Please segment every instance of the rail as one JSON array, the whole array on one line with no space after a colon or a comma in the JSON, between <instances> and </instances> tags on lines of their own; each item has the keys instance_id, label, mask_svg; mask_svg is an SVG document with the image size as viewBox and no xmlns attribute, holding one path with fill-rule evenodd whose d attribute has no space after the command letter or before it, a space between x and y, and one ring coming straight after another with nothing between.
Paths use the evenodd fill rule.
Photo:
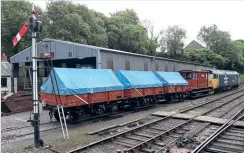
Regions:
<instances>
[{"instance_id":1,"label":"rail","mask_svg":"<svg viewBox=\"0 0 244 153\"><path fill-rule=\"evenodd\" d=\"M230 119L224 124L215 132L208 138L196 148L191 152L194 153L200 153L202 151L209 145L219 136L223 133L235 123L241 119L244 118L244 114L240 115L242 116L238 117L242 112L243 114L244 109L243 107L240 111L239 111Z\"/></svg>"},{"instance_id":2,"label":"rail","mask_svg":"<svg viewBox=\"0 0 244 153\"><path fill-rule=\"evenodd\" d=\"M170 132L186 124L191 122L196 118L202 115L204 115L215 110L220 107L230 102L243 96L244 94L241 95L236 97L227 101L228 102L225 102L220 105L215 107L200 114L196 115L190 119L172 128L157 135L143 142L128 149L127 150L126 152L134 152L135 149L146 145L147 144L157 139ZM244 102L244 100L241 101Z\"/></svg>"}]
</instances>

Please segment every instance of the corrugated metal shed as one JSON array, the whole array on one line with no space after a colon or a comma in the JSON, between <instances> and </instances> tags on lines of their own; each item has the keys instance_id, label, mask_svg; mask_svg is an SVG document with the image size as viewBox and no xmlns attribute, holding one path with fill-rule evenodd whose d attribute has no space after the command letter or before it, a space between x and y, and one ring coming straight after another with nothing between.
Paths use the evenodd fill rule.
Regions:
<instances>
[{"instance_id":1,"label":"corrugated metal shed","mask_svg":"<svg viewBox=\"0 0 244 153\"><path fill-rule=\"evenodd\" d=\"M8 62L1 62L1 76L4 77L2 76L6 77L10 77L12 74L11 64Z\"/></svg>"},{"instance_id":2,"label":"corrugated metal shed","mask_svg":"<svg viewBox=\"0 0 244 153\"><path fill-rule=\"evenodd\" d=\"M54 56L53 60L68 59L76 58L77 59L82 59L88 57L96 57L96 68L107 68L115 70L119 70L123 69L130 70L140 70L163 71L177 71L183 69L201 70L202 69L212 69L212 66L198 64L196 63L182 61L171 59L151 56L133 53L111 49L81 44L71 42L52 39L47 39L47 38L37 44L37 55L39 56L43 53L49 53L53 52ZM28 48L10 58L11 63L15 63L30 62L31 60L31 48Z\"/></svg>"},{"instance_id":3,"label":"corrugated metal shed","mask_svg":"<svg viewBox=\"0 0 244 153\"><path fill-rule=\"evenodd\" d=\"M54 57L53 60L77 58L93 57L96 56L97 52L99 48L97 47L86 45L64 41L52 39L47 39L47 38L37 43L37 56L40 56L41 53L49 53L53 52L54 53ZM19 63L30 62L32 54L31 53L31 47L28 48L11 57L10 60L11 63Z\"/></svg>"}]
</instances>

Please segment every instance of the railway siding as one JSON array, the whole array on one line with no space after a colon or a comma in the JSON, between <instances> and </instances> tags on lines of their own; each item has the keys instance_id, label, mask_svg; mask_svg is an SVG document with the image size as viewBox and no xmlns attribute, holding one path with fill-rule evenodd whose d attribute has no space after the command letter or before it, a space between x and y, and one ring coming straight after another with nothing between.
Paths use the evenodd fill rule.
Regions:
<instances>
[{"instance_id":1,"label":"railway siding","mask_svg":"<svg viewBox=\"0 0 244 153\"><path fill-rule=\"evenodd\" d=\"M240 128L236 128L233 124L239 121L243 121L244 117L244 108L242 108L226 122L213 133L206 139L197 147L191 152L194 153L199 153L204 151L213 152L230 152L234 153L243 152L244 148L244 138L243 136L244 130ZM233 136L233 133L235 133L234 136L239 138L230 139L228 136L229 135Z\"/></svg>"},{"instance_id":2,"label":"railway siding","mask_svg":"<svg viewBox=\"0 0 244 153\"><path fill-rule=\"evenodd\" d=\"M167 151L168 147L170 147L184 136L188 136L188 141L192 137L204 129L200 127L207 127L210 125L209 121L212 121L217 118L212 117L211 120L206 116L199 119L198 117L220 109L224 106L229 104L233 105L233 101L237 101L233 107L229 107L229 110L226 109L227 112L242 102L236 100L238 99L243 99L243 93L237 92L231 95L225 96L212 100L191 108L188 108L179 112L172 112L167 115L163 116L158 115L159 119L145 124L138 127L132 128L126 131L120 133L114 134L96 142L87 145L83 147L78 148L74 150L70 151L70 153L75 152L92 152L96 151L103 152L114 152L118 149L121 150L125 150L125 152L135 152L139 151L146 152L154 151L158 152L163 151ZM198 114L186 114L184 119L181 117L185 115L179 114L180 113L188 112L197 109L202 106L205 107L204 111L200 113L196 111ZM218 124L223 124L224 120L217 120ZM222 113L218 113L219 117L225 115ZM175 119L175 115L179 115L179 118ZM241 126L243 123L238 122ZM201 121L196 121L196 118ZM100 146L101 142L103 147ZM151 146L157 146L154 148ZM113 141L110 143L106 142ZM167 139L163 138L167 137ZM204 123L201 122L204 121Z\"/></svg>"}]
</instances>

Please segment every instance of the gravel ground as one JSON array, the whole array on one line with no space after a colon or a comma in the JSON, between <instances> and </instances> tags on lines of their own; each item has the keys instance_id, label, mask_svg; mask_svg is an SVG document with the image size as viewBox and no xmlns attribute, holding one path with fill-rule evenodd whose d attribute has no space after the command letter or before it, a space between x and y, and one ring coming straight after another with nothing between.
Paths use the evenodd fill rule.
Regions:
<instances>
[{"instance_id":1,"label":"gravel ground","mask_svg":"<svg viewBox=\"0 0 244 153\"><path fill-rule=\"evenodd\" d=\"M193 101L188 101L177 103L167 104L163 104L145 111L135 112L116 119L108 120L103 120L95 122L89 121L75 125L68 125L68 127L70 138L69 140L64 140L62 135L61 128L44 132L41 133L41 137L44 141L45 146L51 146L51 148L60 152L65 152L69 150L78 146L82 146L94 141L99 140L103 138L103 136L94 135L92 136L86 134L86 133L102 128L114 125L119 124L125 123L129 121L138 119L149 116L152 113L158 111L176 111L181 108L184 107L197 104L197 103L206 101L207 100L214 99L220 95L215 95L213 96L205 97L197 99ZM2 152L7 152L11 153L15 152L17 153L28 152L52 152L46 149L35 150L34 151L32 147L33 143L33 135L29 135L24 137L18 137L19 134L27 133L26 131L32 132L30 128L26 128L24 132L20 130L16 131L12 131L13 133L9 131L2 131ZM13 114L9 116L5 116L1 118L2 130L8 128L27 126L31 125L25 121L29 119L29 112L22 112L24 113ZM49 122L48 111L43 110L43 113L41 113L41 123L45 123ZM41 125L41 129L50 128L48 127L58 126L59 122L55 122L50 124L45 125Z\"/></svg>"},{"instance_id":2,"label":"gravel ground","mask_svg":"<svg viewBox=\"0 0 244 153\"><path fill-rule=\"evenodd\" d=\"M233 115L238 111L236 110L240 110L242 107L239 106L243 106L243 102L244 104L243 100L244 96L241 97L230 102L224 105L219 108L218 108L214 111L207 114L205 115L213 117L220 117L221 115L221 118L227 118L227 119Z\"/></svg>"},{"instance_id":3,"label":"gravel ground","mask_svg":"<svg viewBox=\"0 0 244 153\"><path fill-rule=\"evenodd\" d=\"M12 114L8 116L5 116L1 117L1 128L2 130L8 128L15 128L25 126L30 126L30 123L26 121L30 119L30 112L22 112L20 113ZM49 116L48 113L50 111L44 110L40 113L40 122L41 124L50 122Z\"/></svg>"},{"instance_id":4,"label":"gravel ground","mask_svg":"<svg viewBox=\"0 0 244 153\"><path fill-rule=\"evenodd\" d=\"M229 111L222 116L221 118L229 119L235 114L243 108L244 108L244 102L242 102L242 103L236 106L232 109L230 110L232 111Z\"/></svg>"},{"instance_id":5,"label":"gravel ground","mask_svg":"<svg viewBox=\"0 0 244 153\"><path fill-rule=\"evenodd\" d=\"M189 111L185 113L187 114L190 114L197 115L207 111L212 108L216 107L230 100L230 99L234 99L234 98L243 94L244 93L238 93L231 95L223 99L218 100L214 102L207 104L195 109L193 111Z\"/></svg>"}]
</instances>

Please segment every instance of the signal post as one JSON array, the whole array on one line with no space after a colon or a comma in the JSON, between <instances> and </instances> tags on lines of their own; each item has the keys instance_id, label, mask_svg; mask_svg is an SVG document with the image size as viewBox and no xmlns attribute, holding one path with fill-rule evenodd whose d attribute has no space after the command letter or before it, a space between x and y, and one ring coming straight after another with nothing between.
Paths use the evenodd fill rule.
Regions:
<instances>
[{"instance_id":1,"label":"signal post","mask_svg":"<svg viewBox=\"0 0 244 153\"><path fill-rule=\"evenodd\" d=\"M35 15L36 13L33 6L32 8L31 15L29 18L29 22L24 24L20 30L17 34L13 39L12 41L14 46L15 46L28 30L31 32L32 40L32 68L33 72L32 70L33 77L32 84L33 91L32 89L33 97L33 120L28 120L28 122L31 122L34 128L34 147L37 148L38 148L43 145L43 141L40 138L40 134L39 125L40 121L39 116L39 107L38 90L38 86L37 67L36 39L39 32L40 34L42 31L42 22L37 20Z\"/></svg>"}]
</instances>

